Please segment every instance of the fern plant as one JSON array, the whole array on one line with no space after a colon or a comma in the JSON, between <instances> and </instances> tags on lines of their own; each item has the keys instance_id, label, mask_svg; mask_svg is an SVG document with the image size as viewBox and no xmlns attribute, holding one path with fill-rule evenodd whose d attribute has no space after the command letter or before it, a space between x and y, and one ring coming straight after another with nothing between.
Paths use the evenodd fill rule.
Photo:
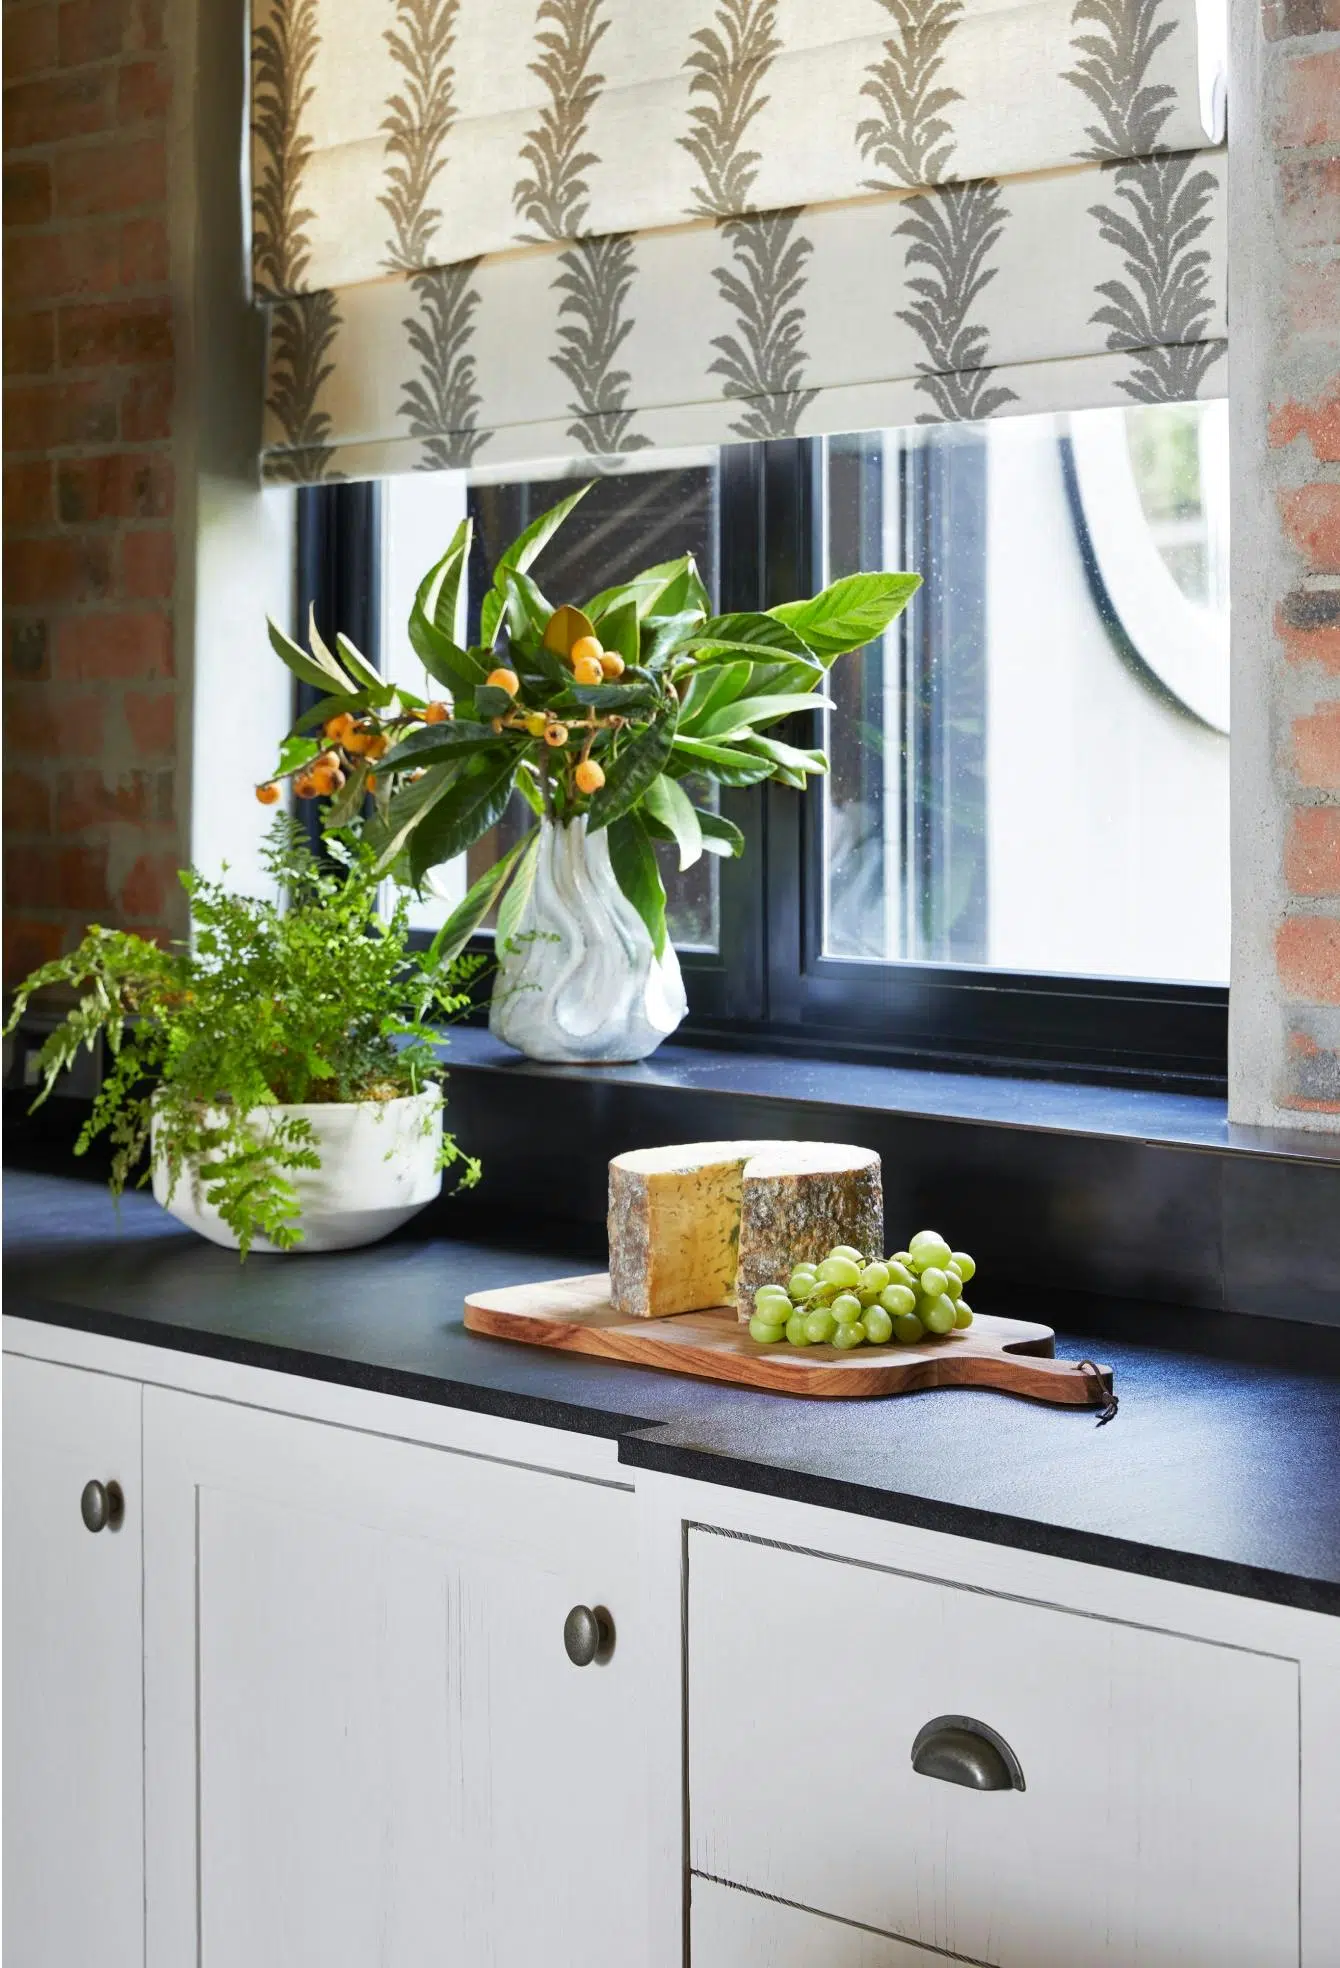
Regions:
<instances>
[{"instance_id":1,"label":"fern plant","mask_svg":"<svg viewBox=\"0 0 1340 1968\"><path fill-rule=\"evenodd\" d=\"M462 1011L477 958L445 966L409 947L408 897L402 894L389 917L382 916L373 852L346 832L327 836L328 862L318 861L292 819L273 826L263 858L282 898L259 900L187 871L180 877L191 901L194 941L165 950L136 935L93 926L75 951L34 971L18 989L6 1031L13 1031L34 992L57 986L77 995L75 1004L41 1047L39 1106L81 1051L105 1043L109 1065L75 1153L105 1134L112 1148L111 1188L118 1196L151 1149L166 1171L169 1188L191 1181L237 1236L243 1258L259 1235L281 1250L300 1242L294 1172L321 1166L312 1127L303 1116L274 1110L301 1104L392 1100L440 1086L443 1072L434 1045L440 1023ZM479 1166L444 1134L440 1166L460 1162L462 1187L478 1180Z\"/></svg>"}]
</instances>

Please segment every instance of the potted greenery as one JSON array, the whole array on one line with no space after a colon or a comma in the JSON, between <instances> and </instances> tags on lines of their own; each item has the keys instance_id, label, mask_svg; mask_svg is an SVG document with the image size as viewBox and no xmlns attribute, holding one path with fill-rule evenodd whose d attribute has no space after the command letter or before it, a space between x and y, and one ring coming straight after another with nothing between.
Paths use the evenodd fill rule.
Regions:
<instances>
[{"instance_id":1,"label":"potted greenery","mask_svg":"<svg viewBox=\"0 0 1340 1968\"><path fill-rule=\"evenodd\" d=\"M446 697L428 702L383 680L343 635L332 652L312 627L306 651L271 623L271 643L296 675L324 693L286 740L278 766L301 797L328 798L327 824L348 826L373 797L363 834L378 872L414 888L498 822L514 789L529 802L540 824L475 883L434 942L436 957L449 961L497 905L500 961L489 1022L497 1036L538 1060L641 1059L676 1027L687 1008L653 843L673 841L684 869L705 852L738 856L745 843L734 824L692 801L685 782L706 780L730 788L775 779L800 791L828 760L769 734L781 719L829 704L819 690L834 659L876 639L919 587L918 575L869 572L839 580L814 597L762 611L715 616L691 556L656 566L577 605L553 605L527 571L588 488L584 485L530 525L502 555L481 608L480 643L466 647L464 625L471 528L467 519L418 588L407 628L413 648ZM263 800L279 797L273 782L257 790Z\"/></svg>"},{"instance_id":2,"label":"potted greenery","mask_svg":"<svg viewBox=\"0 0 1340 1968\"><path fill-rule=\"evenodd\" d=\"M284 894L277 901L236 894L191 872L181 877L192 904L193 942L166 950L135 935L92 926L75 951L38 969L20 986L6 1031L13 1031L34 991L59 985L79 999L41 1047L42 1100L82 1048L105 1046L108 1067L75 1153L106 1133L113 1148L111 1186L118 1195L148 1149L155 1196L171 1213L212 1241L241 1251L332 1250L378 1241L440 1193L442 1169L460 1158L466 1185L480 1172L443 1131L438 1022L464 1007L463 988L478 959L444 966L409 947L406 895L384 917L372 851L349 835L332 834L326 864L316 859L293 821L284 818L271 831L265 865Z\"/></svg>"}]
</instances>

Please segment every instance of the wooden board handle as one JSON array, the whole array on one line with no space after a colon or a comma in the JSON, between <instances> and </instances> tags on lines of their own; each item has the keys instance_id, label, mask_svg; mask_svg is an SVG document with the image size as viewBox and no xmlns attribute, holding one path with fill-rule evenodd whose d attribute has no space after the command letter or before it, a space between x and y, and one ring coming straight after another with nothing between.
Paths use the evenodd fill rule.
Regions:
<instances>
[{"instance_id":1,"label":"wooden board handle","mask_svg":"<svg viewBox=\"0 0 1340 1968\"><path fill-rule=\"evenodd\" d=\"M1105 1409L1115 1406L1112 1369L1090 1361L1063 1360L1008 1352L997 1354L978 1353L943 1357L937 1384L991 1387L1050 1403Z\"/></svg>"}]
</instances>

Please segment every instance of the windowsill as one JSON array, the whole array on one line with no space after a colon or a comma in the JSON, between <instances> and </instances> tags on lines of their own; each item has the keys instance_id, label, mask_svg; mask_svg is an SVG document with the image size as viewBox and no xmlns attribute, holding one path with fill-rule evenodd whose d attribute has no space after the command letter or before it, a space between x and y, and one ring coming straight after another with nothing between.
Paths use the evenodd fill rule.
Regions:
<instances>
[{"instance_id":1,"label":"windowsill","mask_svg":"<svg viewBox=\"0 0 1340 1968\"><path fill-rule=\"evenodd\" d=\"M629 1087L763 1099L945 1122L1104 1138L1216 1152L1228 1151L1286 1161L1340 1164L1340 1137L1299 1130L1252 1128L1230 1123L1223 1097L1040 1079L869 1064L668 1042L643 1063L607 1065L545 1064L524 1058L494 1038L483 1026L461 1025L453 1028L445 1057L451 1069L513 1078L564 1078Z\"/></svg>"}]
</instances>

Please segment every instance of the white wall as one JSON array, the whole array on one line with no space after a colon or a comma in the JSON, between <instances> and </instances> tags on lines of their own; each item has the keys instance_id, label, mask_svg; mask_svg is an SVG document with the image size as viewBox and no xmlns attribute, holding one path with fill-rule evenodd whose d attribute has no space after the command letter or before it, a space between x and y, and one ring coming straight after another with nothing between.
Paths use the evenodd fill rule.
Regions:
<instances>
[{"instance_id":1,"label":"white wall","mask_svg":"<svg viewBox=\"0 0 1340 1968\"><path fill-rule=\"evenodd\" d=\"M988 638L989 962L997 967L1226 982L1230 948L1228 740L1164 703L1121 660L1103 631L1074 542L1052 418L1002 419L991 426L988 504Z\"/></svg>"}]
</instances>

